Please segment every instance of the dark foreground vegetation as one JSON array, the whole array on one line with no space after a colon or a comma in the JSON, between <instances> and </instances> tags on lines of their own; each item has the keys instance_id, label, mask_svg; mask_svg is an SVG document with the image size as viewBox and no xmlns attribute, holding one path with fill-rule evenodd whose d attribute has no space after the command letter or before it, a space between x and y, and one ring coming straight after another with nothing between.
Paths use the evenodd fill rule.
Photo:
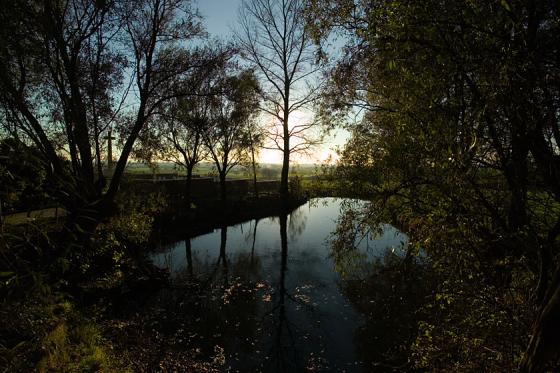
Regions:
<instances>
[{"instance_id":1,"label":"dark foreground vegetation","mask_svg":"<svg viewBox=\"0 0 560 373\"><path fill-rule=\"evenodd\" d=\"M217 199L197 201L197 205L186 213L178 214L176 209L170 208L173 198L165 193L134 194L129 188L127 193L117 195L117 213L98 225L94 234L86 241L81 238L69 237L64 224L47 219L15 225L6 225L2 237L2 323L2 367L8 371L159 371L219 371L223 365L223 351L209 349L205 341L189 344L164 339L164 335L173 334L184 313L162 313L160 308L149 307L142 311L148 302L154 302L161 290L169 287L169 273L154 266L148 256L151 250L168 241L186 238L250 219L282 214L302 203L302 198L279 199L278 194L257 198L248 196L232 199L225 204ZM180 292L183 301L192 305L204 289L203 284L192 281ZM163 330L153 326L163 318L170 319ZM188 346L186 352L171 346Z\"/></svg>"},{"instance_id":2,"label":"dark foreground vegetation","mask_svg":"<svg viewBox=\"0 0 560 373\"><path fill-rule=\"evenodd\" d=\"M202 340L186 346L171 337L177 326L172 321L155 326L166 314L135 312L170 284L168 273L154 266L148 255L154 243L176 234L193 235L199 231L254 217L279 215L284 277L287 258L287 214L308 194L358 197L371 202L346 208L332 237L331 256L338 267L353 254L361 236L380 229L381 223L391 223L409 235L408 254L402 260L376 264L376 275L345 283L342 290L360 312L371 315L357 337L367 339L377 328L382 309L363 301L368 297L383 300L387 310L412 313L396 331L406 337L392 340L388 353L359 352L379 371L543 372L560 370L560 56L560 4L550 0L389 1L319 0L244 1L235 43L210 41L191 0L54 1L17 0L3 6L0 15L0 206L13 212L55 206L65 208L65 218L2 226L0 241L0 367L5 371L223 371L225 351ZM309 151L320 142L322 132L343 126L352 133L336 167L328 169L304 191L298 180L289 183L291 154ZM124 187L125 169L131 157L153 164L162 161L174 162L186 176L184 193L179 201L159 192L138 192ZM257 184L258 152L263 146L278 149L284 155L278 190L273 196L234 197L225 181L233 167L246 167ZM191 182L196 164L212 161L220 197L200 202L193 194ZM192 281L178 304L195 305L201 284ZM308 123L291 123L289 114L314 108L317 117ZM333 36L345 43L340 57L330 61ZM372 339L370 349L384 349ZM113 140L119 158L113 163ZM420 286L407 287L409 281L421 281Z\"/></svg>"}]
</instances>

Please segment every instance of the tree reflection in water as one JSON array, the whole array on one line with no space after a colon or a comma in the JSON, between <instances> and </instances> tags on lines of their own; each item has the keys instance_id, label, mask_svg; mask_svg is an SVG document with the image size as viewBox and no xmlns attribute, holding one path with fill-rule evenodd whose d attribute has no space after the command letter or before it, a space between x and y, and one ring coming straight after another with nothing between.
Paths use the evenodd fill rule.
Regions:
<instances>
[{"instance_id":1,"label":"tree reflection in water","mask_svg":"<svg viewBox=\"0 0 560 373\"><path fill-rule=\"evenodd\" d=\"M182 265L175 265L172 296L158 300L157 307L162 309L170 331L182 333L183 347L169 342L173 348L194 348L209 359L215 359L216 351L223 351L222 370L234 372L252 372L343 371L352 372L391 371L393 366L402 366L401 352L407 348L415 333L415 310L425 294L422 284L423 269L413 258L403 262L404 255L388 253L382 255L387 245L399 244L400 239L369 237L363 245L351 245L345 248L325 245L325 239L336 227L333 219L339 214L340 201L331 200L330 205L322 202L310 208L304 207L278 216L231 227L222 227L209 234L181 243L180 253L173 251L162 258L167 266L182 260ZM385 232L397 232L393 227Z\"/></svg>"},{"instance_id":2,"label":"tree reflection in water","mask_svg":"<svg viewBox=\"0 0 560 373\"><path fill-rule=\"evenodd\" d=\"M193 266L192 251L192 247L191 238L190 237L185 239L185 249L186 253L187 269L187 274L191 279L193 276Z\"/></svg>"},{"instance_id":3,"label":"tree reflection in water","mask_svg":"<svg viewBox=\"0 0 560 373\"><path fill-rule=\"evenodd\" d=\"M274 299L275 305L270 312L273 321L274 333L273 341L269 355L272 359L271 363L276 369L276 371L282 372L297 371L301 366L301 359L298 353L292 327L286 315L286 276L288 256L287 214L282 214L279 218L281 245L281 250L280 273L277 287L277 291L274 295Z\"/></svg>"},{"instance_id":4,"label":"tree reflection in water","mask_svg":"<svg viewBox=\"0 0 560 373\"><path fill-rule=\"evenodd\" d=\"M224 282L223 284L224 288L228 288L229 284L228 271L228 262L226 254L227 232L228 228L225 225L220 228L220 251L217 266L222 262L222 275Z\"/></svg>"},{"instance_id":5,"label":"tree reflection in water","mask_svg":"<svg viewBox=\"0 0 560 373\"><path fill-rule=\"evenodd\" d=\"M256 239L257 233L257 229L259 221L259 219L256 219L254 222L253 235L252 239L251 256L251 261L253 260L254 256Z\"/></svg>"},{"instance_id":6,"label":"tree reflection in water","mask_svg":"<svg viewBox=\"0 0 560 373\"><path fill-rule=\"evenodd\" d=\"M409 351L418 331L418 322L421 318L422 307L431 291L428 266L424 260L413 255L404 242L400 248L386 247L383 256L370 258L365 250L358 248L358 243L363 241L365 235L377 234L381 231L378 224L371 228L356 226L364 221L358 221L356 206L347 205L339 218L336 233L332 236L331 255L335 269L341 276L340 288L355 309L363 315L365 322L355 331L355 346L367 370L378 372L406 372L412 369L408 364Z\"/></svg>"}]
</instances>

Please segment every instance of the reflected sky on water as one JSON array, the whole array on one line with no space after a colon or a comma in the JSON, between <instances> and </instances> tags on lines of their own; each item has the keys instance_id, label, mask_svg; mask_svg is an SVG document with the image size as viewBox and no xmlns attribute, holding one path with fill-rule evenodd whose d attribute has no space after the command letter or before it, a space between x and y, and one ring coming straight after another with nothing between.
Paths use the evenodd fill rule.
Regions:
<instances>
[{"instance_id":1,"label":"reflected sky on water","mask_svg":"<svg viewBox=\"0 0 560 373\"><path fill-rule=\"evenodd\" d=\"M192 305L193 319L188 325L191 330L190 335L205 340L208 344L223 348L225 359L224 370L235 371L291 372L298 371L370 371L363 355L366 350L356 332L365 325L367 315L348 297L349 287L332 258L329 237L334 230L344 199L323 198L314 200L283 216L273 217L217 229L210 233L187 240L174 243L152 258L156 264L170 269L176 285L195 279L203 284L200 299ZM376 237L367 237L359 242L358 258L362 266L369 267L371 263L383 261L389 251L397 257L404 257L404 245L408 237L387 224Z\"/></svg>"}]
</instances>

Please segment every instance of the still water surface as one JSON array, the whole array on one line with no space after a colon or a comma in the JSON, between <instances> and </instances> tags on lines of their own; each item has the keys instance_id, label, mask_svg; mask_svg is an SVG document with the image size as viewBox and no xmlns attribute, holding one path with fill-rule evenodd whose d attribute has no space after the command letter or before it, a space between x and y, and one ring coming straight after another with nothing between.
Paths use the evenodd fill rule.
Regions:
<instances>
[{"instance_id":1,"label":"still water surface","mask_svg":"<svg viewBox=\"0 0 560 373\"><path fill-rule=\"evenodd\" d=\"M366 237L355 244L359 248L351 254L352 258L344 263L334 262L330 242L343 204L351 201L340 199L322 198L313 200L282 217L273 217L222 228L207 234L174 243L152 258L159 267L169 268L176 283L196 279L210 289L191 307L201 310L191 326L191 338L200 338L217 347L225 359L224 370L246 372L253 371L274 372L322 371L345 372L372 371L372 366L367 357L370 349L376 347L360 337L372 312L365 314L369 303L377 302L375 298L367 299L367 294L348 290L363 284L363 279L356 279L347 263L359 261L360 266L354 266L357 276L374 263L382 262L388 253L402 258L408 237L389 225L383 226L380 234ZM367 330L367 340L376 339L375 330Z\"/></svg>"}]
</instances>

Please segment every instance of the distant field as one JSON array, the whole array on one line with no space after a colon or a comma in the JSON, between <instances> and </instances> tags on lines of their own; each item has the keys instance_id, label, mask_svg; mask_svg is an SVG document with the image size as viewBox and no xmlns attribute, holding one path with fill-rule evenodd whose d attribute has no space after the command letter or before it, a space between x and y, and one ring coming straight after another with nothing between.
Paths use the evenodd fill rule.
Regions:
<instances>
[{"instance_id":1,"label":"distant field","mask_svg":"<svg viewBox=\"0 0 560 373\"><path fill-rule=\"evenodd\" d=\"M31 221L51 219L65 216L66 212L64 209L47 208L49 209L32 210L29 215L25 212L11 214L3 216L3 223L9 225L16 225L25 223ZM179 175L185 175L185 172L172 163L159 163L155 170L145 164L139 163L132 163L127 166L125 172L131 174L140 174L151 175L155 172L157 174L176 173ZM309 164L299 165L291 165L290 172L290 176L299 176L303 178L302 182L304 187L309 187L311 184L310 177L316 175L319 166ZM262 164L258 166L257 177L260 180L276 180L280 179L281 169L281 165L277 164ZM252 178L252 175L246 167L236 167L229 172L228 179L247 179ZM212 164L208 163L203 163L195 168L194 175L203 176L216 176L216 171Z\"/></svg>"},{"instance_id":2,"label":"distant field","mask_svg":"<svg viewBox=\"0 0 560 373\"><path fill-rule=\"evenodd\" d=\"M176 173L179 175L186 175L185 169L178 168L174 163L158 163L155 168L150 168L148 165L140 163L132 163L127 166L125 172L133 174L154 174ZM260 179L280 179L281 165L277 164L259 164L256 176ZM296 165L291 166L290 171L290 175L307 176L315 175L318 166L311 164ZM196 167L193 174L200 176L217 176L216 168L210 163L202 163ZM239 166L232 169L228 175L228 179L252 178L252 173L245 167Z\"/></svg>"}]
</instances>

